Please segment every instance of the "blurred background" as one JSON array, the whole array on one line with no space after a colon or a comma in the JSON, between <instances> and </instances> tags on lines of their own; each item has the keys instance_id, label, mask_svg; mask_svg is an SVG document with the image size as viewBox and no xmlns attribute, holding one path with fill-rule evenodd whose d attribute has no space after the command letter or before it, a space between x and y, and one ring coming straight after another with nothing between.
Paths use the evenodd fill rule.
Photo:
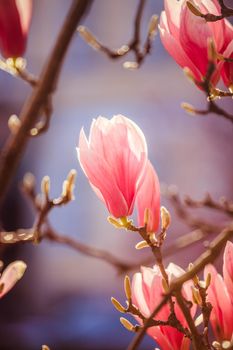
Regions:
<instances>
[{"instance_id":1,"label":"blurred background","mask_svg":"<svg viewBox=\"0 0 233 350\"><path fill-rule=\"evenodd\" d=\"M19 183L26 171L35 174L40 190L40 181L45 174L51 177L51 194L54 198L61 193L62 183L70 169L75 168L78 173L75 191L76 200L61 208L52 210L50 217L52 225L60 232L87 244L108 250L126 261L139 261L147 253L135 251L134 246L138 239L131 233L115 229L106 220L108 213L90 187L77 161L75 150L82 125L88 134L92 118L102 115L110 118L115 114L123 114L133 119L143 131L148 143L149 155L162 183L177 185L181 194L189 194L198 200L208 191L216 198L225 195L229 198L233 198L232 152L233 148L232 127L225 119L211 115L204 117L190 117L180 107L180 103L186 101L198 107L205 107L205 97L184 76L182 71L168 55L162 46L158 34L155 39L151 55L147 57L139 70L130 71L123 68L121 63L134 58L130 56L122 60L112 61L101 53L93 51L77 34L73 40L64 64L58 87L53 100L54 111L49 132L31 140L14 181L2 214L5 229L12 230L18 227L31 227L33 220L33 210L19 190ZM116 350L125 349L133 336L119 324L119 315L110 302L111 295L123 302L123 276L119 276L114 268L99 260L84 256L66 247L53 243L43 242L39 245L27 244L0 248L1 258L6 264L13 260L22 259L29 265L24 277L10 293L0 301L0 350L39 350L42 344L47 344L53 350L93 349L100 350ZM35 0L31 28L26 56L29 70L38 75L52 48L70 5L71 0ZM138 0L97 0L93 5L88 15L83 22L103 43L112 48L117 48L132 38L133 22ZM26 83L0 71L0 148L8 135L7 120L11 114L18 114L31 89ZM171 227L167 240L167 245L190 229L175 216L172 205L163 197L162 202L173 214ZM173 261L184 268L204 250L203 243L186 252L176 252L165 262ZM152 14L161 12L163 1L148 0L143 16L142 39L145 38L148 23ZM140 349L152 349L156 344L146 337ZM226 219L205 211L204 215L214 222ZM229 101L223 101L224 106L230 108Z\"/></svg>"}]
</instances>

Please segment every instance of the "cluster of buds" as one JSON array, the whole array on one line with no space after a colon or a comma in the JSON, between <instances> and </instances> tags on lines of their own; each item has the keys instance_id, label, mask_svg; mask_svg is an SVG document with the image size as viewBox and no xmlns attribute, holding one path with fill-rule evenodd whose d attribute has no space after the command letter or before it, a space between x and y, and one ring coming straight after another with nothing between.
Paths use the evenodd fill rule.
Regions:
<instances>
[{"instance_id":1,"label":"cluster of buds","mask_svg":"<svg viewBox=\"0 0 233 350\"><path fill-rule=\"evenodd\" d=\"M132 303L132 293L130 280L128 276L125 276L124 283L124 287L126 298L126 307L123 307L121 303L116 299L112 296L111 301L113 305L116 309L118 311L121 313L128 313L133 315L138 318L139 318L143 321L145 318L141 313L137 307ZM127 319L123 317L120 317L120 321L123 326L129 331L136 332L140 329L140 325L134 325Z\"/></svg>"}]
</instances>

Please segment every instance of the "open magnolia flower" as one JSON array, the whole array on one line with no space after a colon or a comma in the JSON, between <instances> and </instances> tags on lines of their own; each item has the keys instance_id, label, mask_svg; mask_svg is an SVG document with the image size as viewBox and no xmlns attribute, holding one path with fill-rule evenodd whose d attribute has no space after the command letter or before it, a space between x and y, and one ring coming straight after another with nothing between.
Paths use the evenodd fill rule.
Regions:
<instances>
[{"instance_id":1,"label":"open magnolia flower","mask_svg":"<svg viewBox=\"0 0 233 350\"><path fill-rule=\"evenodd\" d=\"M233 243L228 241L225 248L224 255L223 273L223 277L218 273L213 265L207 265L204 270L205 278L209 272L211 275L211 281L210 285L208 289L208 294L207 299L211 303L213 308L210 317L211 324L213 328L215 336L219 342L227 340L230 341L233 337Z\"/></svg>"},{"instance_id":2,"label":"open magnolia flower","mask_svg":"<svg viewBox=\"0 0 233 350\"><path fill-rule=\"evenodd\" d=\"M131 120L121 115L116 115L110 120L100 116L92 122L89 138L87 139L83 129L81 130L79 139L78 156L80 164L90 183L98 196L105 203L108 210L115 218L119 218L128 216L132 214L136 197L139 189L140 181L143 175L147 160L147 146L145 138L139 127Z\"/></svg>"},{"instance_id":3,"label":"open magnolia flower","mask_svg":"<svg viewBox=\"0 0 233 350\"><path fill-rule=\"evenodd\" d=\"M186 0L164 0L165 10L161 13L160 24L160 34L163 45L169 53L182 68L187 67L191 72L197 82L201 82L206 74L208 67L208 44L210 39L212 39L218 53L223 53L229 43L229 41L231 26L227 20L221 20L214 22L206 22L205 19L198 16L191 12L187 5ZM211 0L207 1L203 0L193 0L192 2L196 8L198 8L202 14L211 13L217 15L221 14L220 6L217 0ZM216 85L220 77L220 72L223 62L215 60L216 68L211 80L214 87Z\"/></svg>"},{"instance_id":4,"label":"open magnolia flower","mask_svg":"<svg viewBox=\"0 0 233 350\"><path fill-rule=\"evenodd\" d=\"M159 269L156 265L152 268L146 267L141 267L141 272L134 274L132 285L132 299L134 306L135 304L145 317L149 317L160 302L164 294L164 290L162 281L163 279ZM190 346L190 339L186 338L184 334L179 331L175 328L168 326L156 326L148 329L148 333L160 346L161 350L188 350ZM178 277L185 273L183 269L172 263L170 263L166 270L170 282L174 277ZM156 316L156 320L167 321L170 314L170 310L169 305L166 304ZM186 282L183 286L182 292L186 300L192 300L192 292L191 288L192 282ZM175 312L179 321L183 327L187 326L185 318L179 306L175 302ZM196 310L196 305L193 305L191 309L191 313L193 317ZM140 319L138 319L139 323Z\"/></svg>"},{"instance_id":5,"label":"open magnolia flower","mask_svg":"<svg viewBox=\"0 0 233 350\"><path fill-rule=\"evenodd\" d=\"M26 48L27 36L29 28L31 18L32 6L32 0L0 0L0 50L2 55L6 58L15 58L23 56Z\"/></svg>"},{"instance_id":6,"label":"open magnolia flower","mask_svg":"<svg viewBox=\"0 0 233 350\"><path fill-rule=\"evenodd\" d=\"M2 297L11 290L14 286L23 276L27 266L23 261L15 261L11 263L4 269L4 270L0 278L0 298Z\"/></svg>"}]
</instances>

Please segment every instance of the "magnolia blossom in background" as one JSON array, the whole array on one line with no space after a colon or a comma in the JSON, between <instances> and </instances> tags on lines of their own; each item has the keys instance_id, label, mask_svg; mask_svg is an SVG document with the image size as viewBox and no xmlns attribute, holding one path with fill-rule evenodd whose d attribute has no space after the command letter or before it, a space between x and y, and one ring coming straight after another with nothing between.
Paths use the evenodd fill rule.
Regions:
<instances>
[{"instance_id":1,"label":"magnolia blossom in background","mask_svg":"<svg viewBox=\"0 0 233 350\"><path fill-rule=\"evenodd\" d=\"M211 275L211 283L208 289L208 293L207 300L212 304L213 308L210 317L211 324L213 328L216 337L218 341L231 340L233 336L233 244L228 240L224 253L223 277L218 273L213 265L208 265L205 267L204 274L206 279L208 273L212 274Z\"/></svg>"},{"instance_id":2,"label":"magnolia blossom in background","mask_svg":"<svg viewBox=\"0 0 233 350\"><path fill-rule=\"evenodd\" d=\"M212 39L215 45L217 52L223 53L229 43L229 41L231 26L227 20L222 20L214 22L207 22L202 18L195 15L188 8L185 0L164 0L165 10L161 13L160 22L160 34L162 42L168 52L182 68L187 67L192 73L195 79L200 83L207 72L208 60L208 43L210 38ZM203 14L210 13L217 15L221 14L219 4L217 0L193 0L192 2ZM220 72L223 62L216 62L216 70L212 77L212 84L215 86L219 80Z\"/></svg>"},{"instance_id":3,"label":"magnolia blossom in background","mask_svg":"<svg viewBox=\"0 0 233 350\"><path fill-rule=\"evenodd\" d=\"M11 290L14 286L23 276L27 266L26 265L23 261L14 261L5 268L0 278L0 298L2 297Z\"/></svg>"},{"instance_id":4,"label":"magnolia blossom in background","mask_svg":"<svg viewBox=\"0 0 233 350\"><path fill-rule=\"evenodd\" d=\"M161 300L164 294L164 290L162 284L162 276L158 266L155 265L153 268L145 267L141 267L141 272L134 274L132 284L132 298L133 304L137 306L141 312L145 317L149 317ZM159 345L162 350L188 350L190 346L190 340L184 336L185 335L173 327L167 326L150 327L147 332ZM170 262L166 270L170 281L175 277L181 276L185 271L178 266ZM155 319L165 321L167 321L170 314L169 305L166 304L157 315ZM186 282L183 286L182 293L187 300L192 300L192 293L191 288L192 282ZM175 304L175 310L177 317L183 326L186 327L187 325L185 318L181 310L177 304ZM196 305L192 305L191 312L192 316L194 316L196 309Z\"/></svg>"},{"instance_id":5,"label":"magnolia blossom in background","mask_svg":"<svg viewBox=\"0 0 233 350\"><path fill-rule=\"evenodd\" d=\"M79 139L78 156L80 164L89 181L99 198L104 201L109 212L116 218L124 217L132 214L136 197L147 160L147 146L145 138L139 127L131 120L121 115L116 115L110 120L100 116L92 122L89 138L88 140L82 128Z\"/></svg>"},{"instance_id":6,"label":"magnolia blossom in background","mask_svg":"<svg viewBox=\"0 0 233 350\"><path fill-rule=\"evenodd\" d=\"M224 62L223 65L221 72L222 78L225 85L228 88L233 92L233 62ZM227 58L233 59L233 28L232 31L232 41L231 41L226 49L223 54L224 57Z\"/></svg>"},{"instance_id":7,"label":"magnolia blossom in background","mask_svg":"<svg viewBox=\"0 0 233 350\"><path fill-rule=\"evenodd\" d=\"M148 210L147 232L156 232L159 226L160 212L160 189L159 180L154 168L148 159L147 163L142 181L142 185L141 185L137 196L137 200L138 220L139 226L144 226L145 214L145 210Z\"/></svg>"},{"instance_id":8,"label":"magnolia blossom in background","mask_svg":"<svg viewBox=\"0 0 233 350\"><path fill-rule=\"evenodd\" d=\"M31 18L32 6L32 0L0 0L0 50L2 55L6 58L10 57L14 58L23 56L26 48L27 37Z\"/></svg>"}]
</instances>

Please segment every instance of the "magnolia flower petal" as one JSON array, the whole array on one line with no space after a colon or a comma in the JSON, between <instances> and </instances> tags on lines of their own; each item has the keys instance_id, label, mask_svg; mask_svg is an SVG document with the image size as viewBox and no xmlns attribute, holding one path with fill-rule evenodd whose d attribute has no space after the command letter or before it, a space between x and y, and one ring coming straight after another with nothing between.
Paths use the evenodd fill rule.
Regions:
<instances>
[{"instance_id":1,"label":"magnolia flower petal","mask_svg":"<svg viewBox=\"0 0 233 350\"><path fill-rule=\"evenodd\" d=\"M149 210L149 216L147 224L147 232L155 232L158 230L160 218L160 189L159 180L157 175L152 165L148 159L144 172L143 179L142 177L140 188L137 196L137 200L138 220L139 226L144 226L144 222L145 210Z\"/></svg>"},{"instance_id":2,"label":"magnolia flower petal","mask_svg":"<svg viewBox=\"0 0 233 350\"><path fill-rule=\"evenodd\" d=\"M143 290L143 283L142 274L140 273L135 273L132 280L132 298L133 304L134 304L139 308L141 312L145 317L149 317L150 315L150 311L148 307L147 300Z\"/></svg>"},{"instance_id":3,"label":"magnolia flower petal","mask_svg":"<svg viewBox=\"0 0 233 350\"><path fill-rule=\"evenodd\" d=\"M165 48L172 57L173 57L177 64L179 64L182 68L186 67L190 69L194 76L196 80L201 81L201 74L192 61L188 56L182 47L179 41L176 40L166 29L166 15L164 11L161 14L159 27L161 40Z\"/></svg>"},{"instance_id":4,"label":"magnolia flower petal","mask_svg":"<svg viewBox=\"0 0 233 350\"><path fill-rule=\"evenodd\" d=\"M224 281L227 287L229 293L233 303L233 243L229 241L228 241L225 248L223 262L223 273Z\"/></svg>"},{"instance_id":5,"label":"magnolia flower petal","mask_svg":"<svg viewBox=\"0 0 233 350\"><path fill-rule=\"evenodd\" d=\"M224 62L222 66L221 73L222 78L224 83L226 87L233 85L233 66L232 62ZM233 58L233 40L232 40L227 47L223 54L224 57L229 58Z\"/></svg>"},{"instance_id":6,"label":"magnolia flower petal","mask_svg":"<svg viewBox=\"0 0 233 350\"><path fill-rule=\"evenodd\" d=\"M31 1L15 0L9 0L5 1L0 1L0 50L2 54L5 58L14 57L19 57L23 55L26 49L27 33L28 32L31 15Z\"/></svg>"}]
</instances>

